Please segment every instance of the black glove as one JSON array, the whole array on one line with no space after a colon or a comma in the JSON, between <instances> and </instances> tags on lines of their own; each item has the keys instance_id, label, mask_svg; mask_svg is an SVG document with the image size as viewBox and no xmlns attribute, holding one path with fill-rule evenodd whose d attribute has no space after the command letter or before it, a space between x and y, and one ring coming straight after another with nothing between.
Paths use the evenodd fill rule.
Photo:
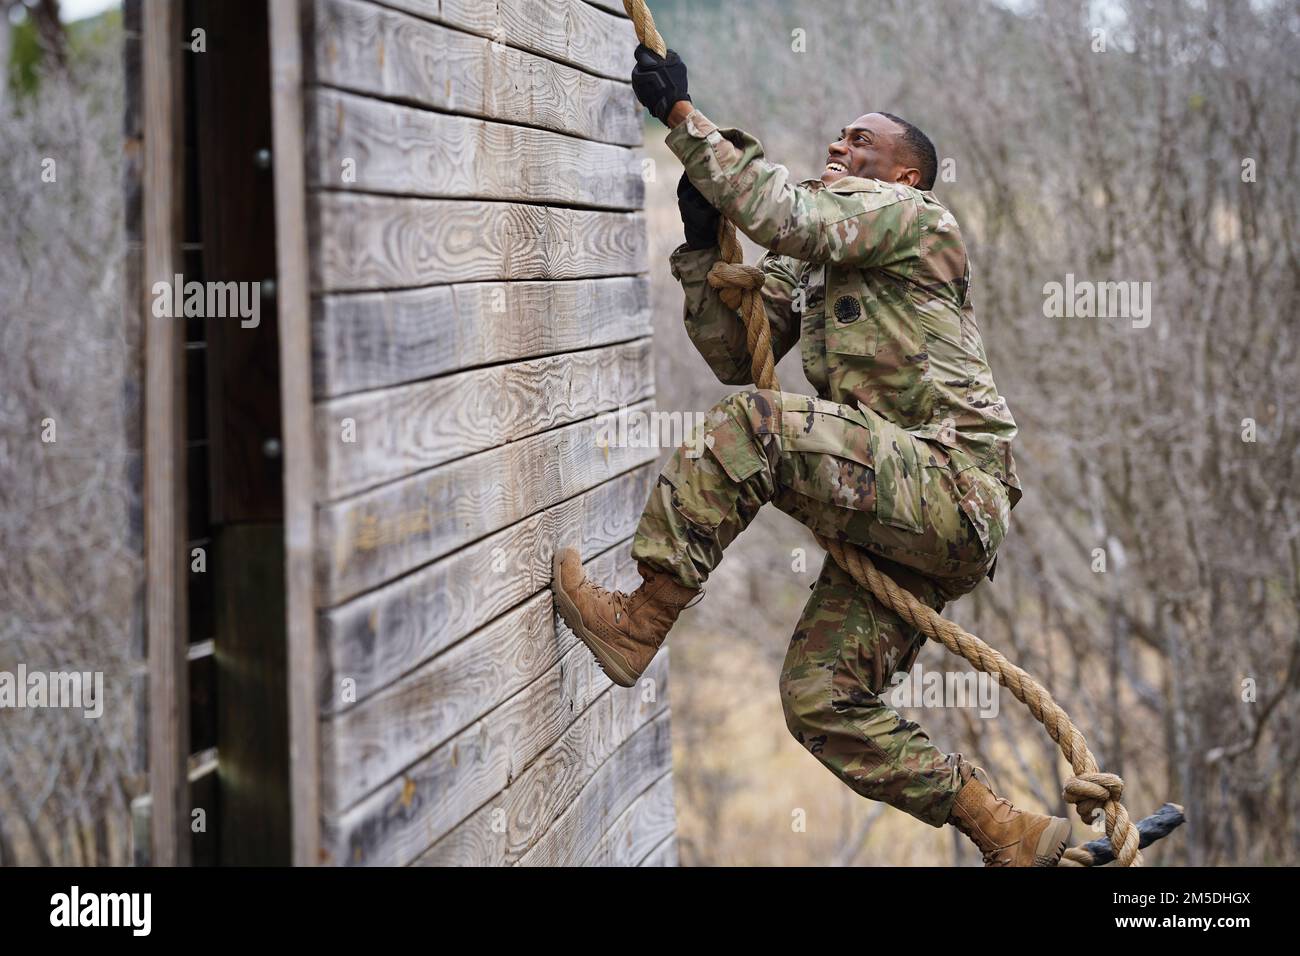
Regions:
<instances>
[{"instance_id":1,"label":"black glove","mask_svg":"<svg viewBox=\"0 0 1300 956\"><path fill-rule=\"evenodd\" d=\"M677 101L692 99L688 94L687 68L676 52L668 49L666 57L661 57L642 44L638 44L635 51L636 64L632 70L631 83L638 100L658 119L666 125L669 112Z\"/></svg>"},{"instance_id":2,"label":"black glove","mask_svg":"<svg viewBox=\"0 0 1300 956\"><path fill-rule=\"evenodd\" d=\"M683 224L687 247L693 250L710 248L718 244L717 235L721 217L719 213L690 180L684 172L677 186L678 204Z\"/></svg>"}]
</instances>

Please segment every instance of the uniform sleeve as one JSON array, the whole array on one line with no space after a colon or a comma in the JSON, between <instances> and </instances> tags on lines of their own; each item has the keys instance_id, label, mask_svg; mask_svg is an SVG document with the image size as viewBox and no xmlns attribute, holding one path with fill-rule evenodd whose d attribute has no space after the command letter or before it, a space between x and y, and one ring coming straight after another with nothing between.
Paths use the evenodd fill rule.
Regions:
<instances>
[{"instance_id":1,"label":"uniform sleeve","mask_svg":"<svg viewBox=\"0 0 1300 956\"><path fill-rule=\"evenodd\" d=\"M722 259L718 247L692 251L683 244L672 253L670 260L672 273L682 286L685 298L684 321L687 332L696 348L722 383L730 385L751 384L753 380L744 322L739 311L728 307L706 278L714 263ZM799 338L799 321L793 305L797 282L792 263L786 258L769 252L758 264L765 274L765 282L761 291L771 330L774 363L780 360Z\"/></svg>"},{"instance_id":2,"label":"uniform sleeve","mask_svg":"<svg viewBox=\"0 0 1300 956\"><path fill-rule=\"evenodd\" d=\"M787 168L766 161L760 141L737 129L719 130L697 109L669 133L666 142L682 162L689 178L702 194L744 233L765 248L803 261L865 267L898 267L920 256L920 212L917 199L905 188L894 189L871 180L869 186L849 192L791 184Z\"/></svg>"}]
</instances>

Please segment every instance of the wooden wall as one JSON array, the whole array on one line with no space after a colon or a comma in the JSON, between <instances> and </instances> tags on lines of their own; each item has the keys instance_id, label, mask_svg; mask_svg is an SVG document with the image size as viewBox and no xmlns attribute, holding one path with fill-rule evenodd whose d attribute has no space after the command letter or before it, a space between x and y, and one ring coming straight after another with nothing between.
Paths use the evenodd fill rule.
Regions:
<instances>
[{"instance_id":1,"label":"wooden wall","mask_svg":"<svg viewBox=\"0 0 1300 956\"><path fill-rule=\"evenodd\" d=\"M315 583L320 757L321 861L340 864L676 864L666 652L637 689L615 688L553 611L549 568L556 543L578 545L603 584L636 585L629 541L655 475L653 448L598 448L596 431L622 407L650 409L653 393L640 111L626 81L636 37L616 0L312 0L301 5L314 412Z\"/></svg>"}]
</instances>

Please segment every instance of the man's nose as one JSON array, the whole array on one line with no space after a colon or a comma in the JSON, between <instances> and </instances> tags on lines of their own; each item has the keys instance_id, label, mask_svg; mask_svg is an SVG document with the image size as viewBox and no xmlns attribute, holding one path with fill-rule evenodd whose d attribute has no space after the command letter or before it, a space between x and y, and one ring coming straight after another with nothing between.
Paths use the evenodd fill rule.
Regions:
<instances>
[{"instance_id":1,"label":"man's nose","mask_svg":"<svg viewBox=\"0 0 1300 956\"><path fill-rule=\"evenodd\" d=\"M843 144L843 139L832 142L829 147L829 152L832 154L842 155L845 151Z\"/></svg>"}]
</instances>

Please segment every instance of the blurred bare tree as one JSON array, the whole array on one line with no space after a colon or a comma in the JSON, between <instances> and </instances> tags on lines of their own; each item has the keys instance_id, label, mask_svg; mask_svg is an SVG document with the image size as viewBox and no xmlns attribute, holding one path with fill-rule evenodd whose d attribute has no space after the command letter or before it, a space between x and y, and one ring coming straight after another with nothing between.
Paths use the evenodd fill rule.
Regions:
<instances>
[{"instance_id":1,"label":"blurred bare tree","mask_svg":"<svg viewBox=\"0 0 1300 956\"><path fill-rule=\"evenodd\" d=\"M834 131L864 112L887 109L929 132L947 171L935 190L961 221L973 258L975 303L996 379L1022 429L1016 452L1025 489L995 580L949 611L1044 681L1084 729L1103 767L1126 776L1128 808L1145 814L1167 799L1185 804L1190 823L1150 857L1155 863L1294 864L1300 859L1300 797L1293 786L1300 760L1300 527L1297 294L1300 281L1296 181L1300 173L1300 4L1136 0L999 4L962 0L879 0L857 17L838 2L753 0L738 17L732 3L664 5L659 24L690 67L693 99L716 123L748 129L799 179L817 174ZM779 515L736 547L748 585L719 570L728 607L690 619L697 634L674 633L674 728L683 737L676 774L686 831L695 801L729 801L734 785L695 780L695 749L735 744L715 715L696 726L698 672L763 633L761 686L730 688L735 697L758 694L779 714L774 673L810 577L789 574L789 551L809 539ZM999 718L981 721L970 712L921 708L912 713L947 750L972 751L1015 794L1064 814L1059 785L1067 769L1041 728L1005 693ZM1119 318L1047 318L1044 287L1069 275L1092 281L1151 283L1150 325ZM679 343L680 296L665 269L656 275L662 342L674 343L658 366L659 402L669 407L705 407L723 391L701 385L701 360ZM699 812L718 822L708 838L684 839L683 861L762 861L765 829L728 838L726 805ZM668 165L655 192L666 208L652 223L661 254L681 240L669 194L679 169ZM945 846L913 821L891 829L891 838L930 848ZM805 862L833 862L840 852L834 841L805 841ZM959 662L932 646L921 657L925 668L956 668ZM795 359L780 368L784 387L805 390ZM808 759L800 771L837 782ZM708 707L719 708L717 681L709 681ZM746 633L738 643L718 637L730 628Z\"/></svg>"},{"instance_id":2,"label":"blurred bare tree","mask_svg":"<svg viewBox=\"0 0 1300 956\"><path fill-rule=\"evenodd\" d=\"M0 319L0 671L103 671L104 715L88 720L79 709L0 710L0 864L123 864L129 862L129 800L138 788L132 660L139 643L138 592L141 578L137 324L123 320L122 70L120 41L85 49L72 66L56 61L28 94L11 95L0 106Z\"/></svg>"}]
</instances>

